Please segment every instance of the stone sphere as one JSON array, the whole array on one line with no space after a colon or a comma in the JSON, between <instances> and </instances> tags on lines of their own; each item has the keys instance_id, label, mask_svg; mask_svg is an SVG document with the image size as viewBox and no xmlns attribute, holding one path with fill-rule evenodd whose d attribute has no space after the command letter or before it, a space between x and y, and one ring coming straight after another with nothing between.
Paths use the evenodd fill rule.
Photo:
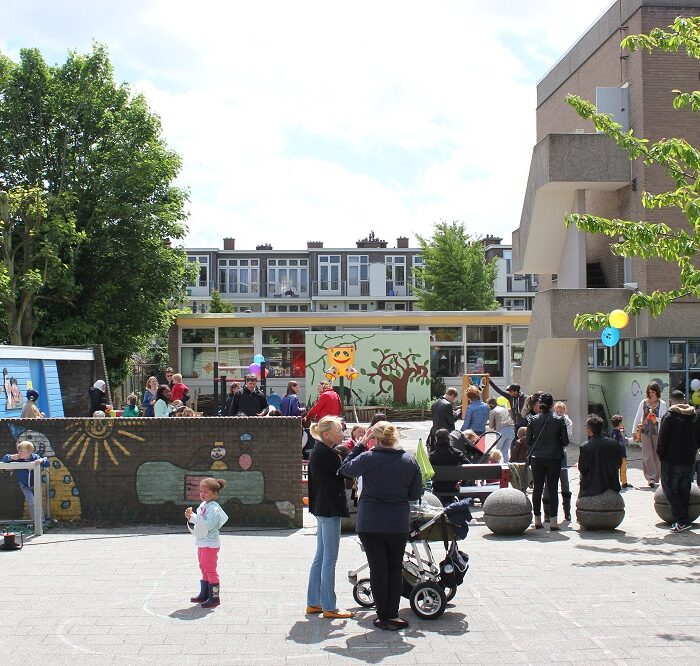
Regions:
<instances>
[{"instance_id":1,"label":"stone sphere","mask_svg":"<svg viewBox=\"0 0 700 666\"><path fill-rule=\"evenodd\" d=\"M668 501L664 493L661 484L654 493L654 508L658 516L666 523L671 525L674 521ZM691 487L689 507L689 517L692 522L700 517L700 489L695 483L691 483Z\"/></svg>"},{"instance_id":2,"label":"stone sphere","mask_svg":"<svg viewBox=\"0 0 700 666\"><path fill-rule=\"evenodd\" d=\"M625 506L623 498L619 492L608 489L603 493L595 496L585 497L579 497L576 504L576 516L579 524L589 530L613 530L621 524L625 515Z\"/></svg>"},{"instance_id":3,"label":"stone sphere","mask_svg":"<svg viewBox=\"0 0 700 666\"><path fill-rule=\"evenodd\" d=\"M483 516L485 524L494 534L505 535L515 535L524 533L532 521L532 505L526 494L513 488L502 488L495 491L488 496L483 505L484 511Z\"/></svg>"}]
</instances>

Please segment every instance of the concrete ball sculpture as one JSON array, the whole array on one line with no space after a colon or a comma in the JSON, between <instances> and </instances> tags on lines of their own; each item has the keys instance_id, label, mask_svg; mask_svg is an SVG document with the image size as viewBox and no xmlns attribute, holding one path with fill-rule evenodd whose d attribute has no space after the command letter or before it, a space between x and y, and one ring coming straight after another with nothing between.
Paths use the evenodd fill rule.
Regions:
<instances>
[{"instance_id":1,"label":"concrete ball sculpture","mask_svg":"<svg viewBox=\"0 0 700 666\"><path fill-rule=\"evenodd\" d=\"M654 494L654 508L658 516L666 523L670 525L675 522L671 512L669 504L660 484ZM697 520L700 516L700 489L694 482L691 487L689 510L689 517L691 522Z\"/></svg>"},{"instance_id":2,"label":"concrete ball sculpture","mask_svg":"<svg viewBox=\"0 0 700 666\"><path fill-rule=\"evenodd\" d=\"M532 522L532 506L528 497L522 492L513 488L502 488L495 491L488 496L483 506L483 517L486 525L492 533L499 535L516 535L524 533Z\"/></svg>"},{"instance_id":3,"label":"concrete ball sculpture","mask_svg":"<svg viewBox=\"0 0 700 666\"><path fill-rule=\"evenodd\" d=\"M609 489L599 495L587 497L579 497L576 504L576 515L578 523L583 527L589 530L615 530L622 522L625 515L625 506L624 501L620 493Z\"/></svg>"}]
</instances>

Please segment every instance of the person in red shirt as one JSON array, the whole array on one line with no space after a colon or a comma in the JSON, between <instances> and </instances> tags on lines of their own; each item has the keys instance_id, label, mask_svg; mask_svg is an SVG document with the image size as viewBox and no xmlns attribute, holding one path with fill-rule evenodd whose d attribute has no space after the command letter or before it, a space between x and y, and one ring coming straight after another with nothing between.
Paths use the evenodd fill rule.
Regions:
<instances>
[{"instance_id":1,"label":"person in red shirt","mask_svg":"<svg viewBox=\"0 0 700 666\"><path fill-rule=\"evenodd\" d=\"M183 383L181 374L175 373L173 376L173 381L171 389L171 401L180 400L185 405L189 399L189 388Z\"/></svg>"},{"instance_id":2,"label":"person in red shirt","mask_svg":"<svg viewBox=\"0 0 700 666\"><path fill-rule=\"evenodd\" d=\"M333 388L330 382L321 382L319 385L319 398L312 408L305 414L305 419L309 421L319 421L326 416L342 416L343 409L338 395Z\"/></svg>"}]
</instances>

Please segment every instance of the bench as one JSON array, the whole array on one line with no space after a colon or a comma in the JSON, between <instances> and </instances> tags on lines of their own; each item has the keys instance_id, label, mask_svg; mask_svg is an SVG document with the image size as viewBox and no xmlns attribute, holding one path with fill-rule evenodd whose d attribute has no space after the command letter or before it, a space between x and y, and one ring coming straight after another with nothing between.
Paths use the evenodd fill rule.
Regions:
<instances>
[{"instance_id":1,"label":"bench","mask_svg":"<svg viewBox=\"0 0 700 666\"><path fill-rule=\"evenodd\" d=\"M469 482L499 478L499 484L497 488L494 484L483 486L461 485L459 491L441 492L433 492L439 499L456 497L460 499L469 498L479 499L482 503L490 494L499 488L508 488L510 479L510 470L508 464L470 464L458 466L434 466L435 474L431 481L464 482Z\"/></svg>"}]
</instances>

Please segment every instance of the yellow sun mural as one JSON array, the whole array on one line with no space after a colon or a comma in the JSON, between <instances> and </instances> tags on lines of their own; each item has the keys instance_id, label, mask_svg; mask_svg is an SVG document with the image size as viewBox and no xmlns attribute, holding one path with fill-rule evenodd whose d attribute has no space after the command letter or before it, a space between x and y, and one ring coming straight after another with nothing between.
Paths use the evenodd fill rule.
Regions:
<instances>
[{"instance_id":1,"label":"yellow sun mural","mask_svg":"<svg viewBox=\"0 0 700 666\"><path fill-rule=\"evenodd\" d=\"M118 437L131 439L140 442L145 442L144 438L122 429L115 425L112 419L90 419L76 423L72 423L65 427L67 431L74 430L67 438L63 446L66 451L66 460L76 455L78 456L77 465L81 466L87 454L88 463L92 460L93 469L97 470L101 452L105 453L108 459L115 465L120 465L116 455L130 456L130 452Z\"/></svg>"}]
</instances>

